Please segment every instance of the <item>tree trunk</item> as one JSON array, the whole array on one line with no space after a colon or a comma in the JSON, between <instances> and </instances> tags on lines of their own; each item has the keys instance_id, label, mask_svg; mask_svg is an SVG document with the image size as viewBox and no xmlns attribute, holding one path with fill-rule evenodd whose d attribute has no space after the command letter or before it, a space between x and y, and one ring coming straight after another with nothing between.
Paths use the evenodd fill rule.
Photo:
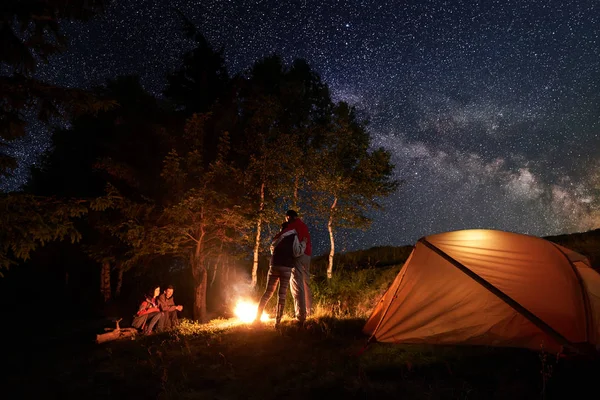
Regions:
<instances>
[{"instance_id":1,"label":"tree trunk","mask_svg":"<svg viewBox=\"0 0 600 400\"><path fill-rule=\"evenodd\" d=\"M293 203L293 208L294 210L298 210L297 206L299 202L299 191L300 179L299 175L296 175L294 181Z\"/></svg>"},{"instance_id":2,"label":"tree trunk","mask_svg":"<svg viewBox=\"0 0 600 400\"><path fill-rule=\"evenodd\" d=\"M115 291L115 297L119 297L121 292L123 280L123 275L124 269L122 263L119 262L117 265L117 285Z\"/></svg>"},{"instance_id":3,"label":"tree trunk","mask_svg":"<svg viewBox=\"0 0 600 400\"><path fill-rule=\"evenodd\" d=\"M135 337L138 331L134 328L120 328L122 329L117 329L107 333L101 334L96 335L96 343L100 344L109 341L121 339L131 337Z\"/></svg>"},{"instance_id":4,"label":"tree trunk","mask_svg":"<svg viewBox=\"0 0 600 400\"><path fill-rule=\"evenodd\" d=\"M252 279L252 287L256 287L257 283L257 277L259 258L260 243L262 223L262 213L264 209L265 184L264 181L261 185L260 193L260 197L259 214L257 222L257 229L253 256Z\"/></svg>"},{"instance_id":5,"label":"tree trunk","mask_svg":"<svg viewBox=\"0 0 600 400\"><path fill-rule=\"evenodd\" d=\"M201 323L207 322L206 302L206 298L208 278L206 267L199 259L194 259L192 267L195 288L194 295L194 299L193 318Z\"/></svg>"},{"instance_id":6,"label":"tree trunk","mask_svg":"<svg viewBox=\"0 0 600 400\"><path fill-rule=\"evenodd\" d=\"M222 282L229 283L230 271L229 258L230 257L226 256L224 258L223 265L221 273L222 278Z\"/></svg>"},{"instance_id":7,"label":"tree trunk","mask_svg":"<svg viewBox=\"0 0 600 400\"><path fill-rule=\"evenodd\" d=\"M210 287L212 288L215 282L217 274L219 268L220 256L218 256L216 261L215 261L213 270L212 271L212 276L210 281L209 286Z\"/></svg>"},{"instance_id":8,"label":"tree trunk","mask_svg":"<svg viewBox=\"0 0 600 400\"><path fill-rule=\"evenodd\" d=\"M106 304L111 298L111 284L110 280L111 276L110 272L110 263L107 261L103 261L101 267L100 286L100 290L103 296L103 299Z\"/></svg>"},{"instance_id":9,"label":"tree trunk","mask_svg":"<svg viewBox=\"0 0 600 400\"><path fill-rule=\"evenodd\" d=\"M333 229L334 214L338 199L335 197L332 205L330 209L330 213L327 226L329 234L330 240L330 250L328 262L327 273L327 278L330 279L332 278L333 270L333 265L335 250L334 236Z\"/></svg>"},{"instance_id":10,"label":"tree trunk","mask_svg":"<svg viewBox=\"0 0 600 400\"><path fill-rule=\"evenodd\" d=\"M215 282L220 264L221 264L221 270L223 267L222 268L223 261L222 263L223 255L223 242L221 241L219 252L214 267L210 284L211 289Z\"/></svg>"},{"instance_id":11,"label":"tree trunk","mask_svg":"<svg viewBox=\"0 0 600 400\"><path fill-rule=\"evenodd\" d=\"M208 282L208 277L204 257L204 246L205 228L203 224L200 224L198 238L195 250L191 257L190 261L195 290L194 295L193 318L201 323L207 322L206 305L206 298ZM201 212L203 218L203 209Z\"/></svg>"},{"instance_id":12,"label":"tree trunk","mask_svg":"<svg viewBox=\"0 0 600 400\"><path fill-rule=\"evenodd\" d=\"M133 328L120 328L119 323L122 319L119 319L116 323L116 327L114 330L110 328L105 328L106 331L110 331L108 333L100 334L96 335L96 343L100 344L109 341L135 336L137 333L137 329Z\"/></svg>"}]
</instances>

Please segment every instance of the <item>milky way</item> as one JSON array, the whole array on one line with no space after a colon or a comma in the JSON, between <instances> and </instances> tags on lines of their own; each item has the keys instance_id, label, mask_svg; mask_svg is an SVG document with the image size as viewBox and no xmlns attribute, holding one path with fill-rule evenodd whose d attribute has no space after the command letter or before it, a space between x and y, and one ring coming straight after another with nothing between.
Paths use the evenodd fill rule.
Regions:
<instances>
[{"instance_id":1,"label":"milky way","mask_svg":"<svg viewBox=\"0 0 600 400\"><path fill-rule=\"evenodd\" d=\"M191 45L184 40L175 7L196 23L215 48L222 48L231 74L241 71L262 57L278 52L286 61L304 57L330 87L334 98L352 103L368 117L374 146L383 146L393 154L397 178L405 182L398 192L383 201L386 210L373 214L373 226L366 232L341 233L337 249L349 250L380 245L409 245L423 235L464 228L492 228L543 236L589 230L600 226L596 199L599 186L600 143L600 4L595 0L559 1L550 0L446 1L218 1L155 0L120 2L94 21L62 25L71 39L69 50L40 69L39 77L59 84L76 87L96 85L117 74L139 74L146 89L158 95L164 84L164 74L178 67L181 54ZM38 127L31 137L14 147L25 167L47 146L48 136ZM324 227L314 226L318 253L328 250ZM24 167L3 188L12 190L25 180Z\"/></svg>"}]
</instances>

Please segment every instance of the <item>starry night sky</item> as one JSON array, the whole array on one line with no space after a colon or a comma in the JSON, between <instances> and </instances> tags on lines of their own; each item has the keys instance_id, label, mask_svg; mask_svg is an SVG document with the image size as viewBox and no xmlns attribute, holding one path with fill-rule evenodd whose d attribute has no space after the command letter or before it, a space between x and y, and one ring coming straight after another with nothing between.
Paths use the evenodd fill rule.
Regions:
<instances>
[{"instance_id":1,"label":"starry night sky","mask_svg":"<svg viewBox=\"0 0 600 400\"><path fill-rule=\"evenodd\" d=\"M287 61L304 57L330 87L334 98L352 103L369 117L374 146L383 146L393 154L397 178L407 182L385 202L386 210L373 215L374 223L369 231L340 234L336 248L340 251L362 249L373 246L413 244L421 235L466 228L492 228L541 236L586 231L600 226L600 215L593 205L600 183L600 3L596 0L391 1L375 0L343 1L323 0L317 1L121 0L93 22L63 24L64 32L71 38L69 50L38 70L40 78L71 87L91 87L119 74L139 74L145 87L153 93L161 93L165 73L179 67L181 54L191 46L181 35L181 21L171 7L176 7L196 23L214 47L223 49L230 75L246 68L260 58L277 52ZM15 189L24 181L26 168L48 144L48 134L36 127L29 138L17 144L14 151L23 164L15 178L3 183L3 190ZM317 239L316 254L328 250L324 227L315 226L312 233Z\"/></svg>"}]
</instances>

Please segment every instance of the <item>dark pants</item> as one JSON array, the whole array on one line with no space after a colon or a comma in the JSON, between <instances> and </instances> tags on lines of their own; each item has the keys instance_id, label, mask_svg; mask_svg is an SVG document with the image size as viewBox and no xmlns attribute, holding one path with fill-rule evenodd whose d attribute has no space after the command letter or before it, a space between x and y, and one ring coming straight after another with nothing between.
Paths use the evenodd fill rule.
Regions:
<instances>
[{"instance_id":1,"label":"dark pants","mask_svg":"<svg viewBox=\"0 0 600 400\"><path fill-rule=\"evenodd\" d=\"M164 317L160 319L159 324L159 331L169 330L178 326L178 323L177 310L172 310L174 311L166 311L162 312L163 316Z\"/></svg>"},{"instance_id":2,"label":"dark pants","mask_svg":"<svg viewBox=\"0 0 600 400\"><path fill-rule=\"evenodd\" d=\"M148 318L144 330L146 333L150 333L163 317L165 315L161 312L156 312L154 313L148 314Z\"/></svg>"},{"instance_id":3,"label":"dark pants","mask_svg":"<svg viewBox=\"0 0 600 400\"><path fill-rule=\"evenodd\" d=\"M260 300L258 309L261 313L267 303L275 292L275 291L279 282L278 301L278 312L281 307L281 311L283 311L285 304L287 292L293 268L281 266L271 266L268 273L268 279L266 288L264 293Z\"/></svg>"},{"instance_id":4,"label":"dark pants","mask_svg":"<svg viewBox=\"0 0 600 400\"><path fill-rule=\"evenodd\" d=\"M150 332L159 321L164 314L161 312L154 312L146 314L139 316L135 316L132 323L133 328L142 329L147 332Z\"/></svg>"}]
</instances>

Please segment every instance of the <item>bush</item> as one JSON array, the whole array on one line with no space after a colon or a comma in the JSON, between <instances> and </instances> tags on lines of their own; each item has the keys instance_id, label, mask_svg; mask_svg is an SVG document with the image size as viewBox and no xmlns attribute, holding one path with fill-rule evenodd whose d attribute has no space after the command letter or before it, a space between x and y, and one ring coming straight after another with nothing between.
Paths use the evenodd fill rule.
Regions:
<instances>
[{"instance_id":1,"label":"bush","mask_svg":"<svg viewBox=\"0 0 600 400\"><path fill-rule=\"evenodd\" d=\"M373 268L351 271L343 271L334 272L333 278L329 279L318 277L311 282L311 288L313 292L313 315L317 317L328 316L339 318L368 318L374 307L391 284L402 266L394 266L385 268Z\"/></svg>"}]
</instances>

